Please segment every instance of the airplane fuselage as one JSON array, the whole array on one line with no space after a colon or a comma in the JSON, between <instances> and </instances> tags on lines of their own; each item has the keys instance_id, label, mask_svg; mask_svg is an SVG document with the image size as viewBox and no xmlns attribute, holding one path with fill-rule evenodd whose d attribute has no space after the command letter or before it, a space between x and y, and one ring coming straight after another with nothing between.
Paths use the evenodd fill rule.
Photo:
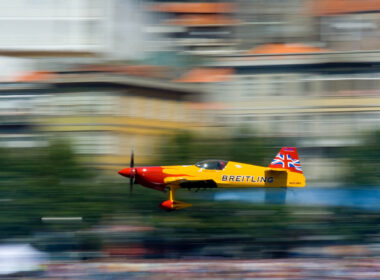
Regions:
<instances>
[{"instance_id":1,"label":"airplane fuselage","mask_svg":"<svg viewBox=\"0 0 380 280\"><path fill-rule=\"evenodd\" d=\"M193 188L252 188L305 187L305 180L296 149L292 147L284 147L276 156L270 165L266 167L230 161L218 160L207 160L191 165L160 166L134 167L126 168L119 171L119 174L131 178L131 187L133 180L143 186L162 191L169 189L169 199L160 205L165 209L172 210L187 207L190 205L175 200L174 197L175 190L182 188L192 189Z\"/></svg>"},{"instance_id":2,"label":"airplane fuselage","mask_svg":"<svg viewBox=\"0 0 380 280\"><path fill-rule=\"evenodd\" d=\"M175 166L162 166L140 167L136 167L136 182L146 187L161 190L170 185L179 188L207 187L230 188L269 187L305 187L305 179L303 174L281 170L275 170L260 166L241 163L229 161L223 170L212 170L199 167L194 165L184 166L179 165ZM197 181L193 184L187 184L184 182L190 182ZM206 184L212 180L215 184ZM202 184L199 182L207 182Z\"/></svg>"}]
</instances>

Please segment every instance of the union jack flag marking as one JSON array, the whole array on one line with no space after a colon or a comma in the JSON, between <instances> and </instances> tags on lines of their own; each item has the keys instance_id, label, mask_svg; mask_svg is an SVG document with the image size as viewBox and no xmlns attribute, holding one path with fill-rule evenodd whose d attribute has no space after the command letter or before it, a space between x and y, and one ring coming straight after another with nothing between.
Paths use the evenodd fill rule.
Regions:
<instances>
[{"instance_id":1,"label":"union jack flag marking","mask_svg":"<svg viewBox=\"0 0 380 280\"><path fill-rule=\"evenodd\" d=\"M290 155L287 155L287 159L289 160L288 165L288 167L290 167L294 168L298 171L302 171L302 168L299 160L296 160L292 159Z\"/></svg>"},{"instance_id":2,"label":"union jack flag marking","mask_svg":"<svg viewBox=\"0 0 380 280\"><path fill-rule=\"evenodd\" d=\"M275 158L273 160L271 164L274 165L281 165L284 169L285 165L284 160L284 155L282 154L277 154Z\"/></svg>"},{"instance_id":3,"label":"union jack flag marking","mask_svg":"<svg viewBox=\"0 0 380 280\"><path fill-rule=\"evenodd\" d=\"M294 160L290 155L286 155L286 159L285 160L285 155L281 154L277 154L273 161L272 161L271 165L281 165L282 168L293 168L297 170L302 172L302 168L299 160Z\"/></svg>"}]
</instances>

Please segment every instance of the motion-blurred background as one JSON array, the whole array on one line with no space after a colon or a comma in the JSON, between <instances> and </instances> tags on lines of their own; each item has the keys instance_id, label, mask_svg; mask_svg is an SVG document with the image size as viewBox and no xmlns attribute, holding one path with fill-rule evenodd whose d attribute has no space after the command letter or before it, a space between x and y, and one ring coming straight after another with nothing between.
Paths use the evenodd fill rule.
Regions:
<instances>
[{"instance_id":1,"label":"motion-blurred background","mask_svg":"<svg viewBox=\"0 0 380 280\"><path fill-rule=\"evenodd\" d=\"M380 179L380 0L259 0L211 1L77 0L1 0L0 5L0 237L0 274L48 277L114 278L161 279L182 273L183 278L286 277L353 277L379 278L380 233L379 229ZM194 203L195 207L169 214L155 208L167 195L138 186L133 196L129 197L128 182L116 174L118 170L129 165L130 151L134 148L136 165L191 164L201 159L219 158L267 166L281 146L297 146L307 182L306 189L288 191L286 205L267 204L265 191L207 191L196 193L178 192L180 200Z\"/></svg>"}]
</instances>

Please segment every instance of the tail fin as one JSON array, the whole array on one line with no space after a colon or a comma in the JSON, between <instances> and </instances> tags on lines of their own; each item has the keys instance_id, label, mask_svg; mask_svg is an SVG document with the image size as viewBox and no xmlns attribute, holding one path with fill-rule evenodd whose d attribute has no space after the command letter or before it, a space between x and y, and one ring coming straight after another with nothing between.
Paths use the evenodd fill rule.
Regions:
<instances>
[{"instance_id":1,"label":"tail fin","mask_svg":"<svg viewBox=\"0 0 380 280\"><path fill-rule=\"evenodd\" d=\"M287 170L298 173L303 174L303 172L299 159L297 151L298 150L294 147L283 147L273 160L269 166L271 168L287 169Z\"/></svg>"}]
</instances>

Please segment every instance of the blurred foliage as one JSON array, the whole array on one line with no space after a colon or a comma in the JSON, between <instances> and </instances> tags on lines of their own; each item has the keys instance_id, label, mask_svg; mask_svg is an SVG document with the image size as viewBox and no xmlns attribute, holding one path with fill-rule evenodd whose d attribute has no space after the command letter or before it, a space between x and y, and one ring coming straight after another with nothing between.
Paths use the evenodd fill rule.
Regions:
<instances>
[{"instance_id":1,"label":"blurred foliage","mask_svg":"<svg viewBox=\"0 0 380 280\"><path fill-rule=\"evenodd\" d=\"M357 146L350 148L344 149L342 155L343 157L348 159L348 168L346 177L346 183L350 185L369 186L380 186L380 130L374 133L366 136L364 140L362 145Z\"/></svg>"},{"instance_id":2,"label":"blurred foliage","mask_svg":"<svg viewBox=\"0 0 380 280\"><path fill-rule=\"evenodd\" d=\"M15 237L35 236L38 248L54 252L65 250L101 250L106 247L127 248L137 246L145 249L140 257L236 257L240 258L261 257L281 257L289 255L291 249L300 246L317 246L329 244L344 244L372 242L378 233L379 217L377 213L357 209L312 207L292 207L284 205L256 205L245 203L211 202L207 201L216 190L194 193L183 191L178 193L180 200L192 202L195 206L175 212L165 212L156 206L166 198L166 194L153 190L136 186L133 196L129 196L128 181L115 174L109 176L100 171L84 167L74 155L68 142L52 142L49 147L43 148L1 150L0 163L3 167L0 172L1 215L0 220L0 240ZM210 157L223 157L227 159L267 165L279 148L268 145L271 141L261 138L253 138L241 134L232 140L216 139L209 139L189 134L179 134L172 138L162 152L162 162L180 164L189 163ZM82 222L42 222L41 217L83 217ZM131 226L142 226L150 230L127 230ZM110 230L114 227L127 226L126 231Z\"/></svg>"},{"instance_id":3,"label":"blurred foliage","mask_svg":"<svg viewBox=\"0 0 380 280\"><path fill-rule=\"evenodd\" d=\"M24 235L35 231L67 229L67 225L47 224L42 222L41 217L84 217L84 224L74 223L73 228L80 228L99 219L104 212L110 212L114 209L113 199L121 193L117 184L112 188L105 188L106 184L102 182L100 176L94 171L84 167L76 159L68 143L64 142L52 142L49 147L44 148L4 150L0 155L0 163L4 166L0 173L0 194L3 201L1 205L2 214L0 218L0 238L5 238L11 236Z\"/></svg>"},{"instance_id":4,"label":"blurred foliage","mask_svg":"<svg viewBox=\"0 0 380 280\"><path fill-rule=\"evenodd\" d=\"M128 217L133 216L140 220L140 224L153 226L153 231L140 232L137 237L134 232L104 234L103 238L107 244L119 248L140 244L146 249L145 257L194 258L201 256L206 257L250 258L285 257L291 256L291 250L300 247L314 247L334 245L358 244L376 242L377 225L380 220L377 212L368 212L356 209L312 207L294 207L282 205L255 205L243 203L212 202L196 199L192 196L194 207L175 212L164 212L146 211L140 216L135 212L128 213ZM125 223L129 218L125 217Z\"/></svg>"},{"instance_id":5,"label":"blurred foliage","mask_svg":"<svg viewBox=\"0 0 380 280\"><path fill-rule=\"evenodd\" d=\"M212 136L207 137L199 135L192 134L188 132L182 132L174 135L166 140L161 153L161 156L156 163L158 165L173 165L192 164L198 161L206 159L221 159L247 163L265 166L269 165L271 161L283 145L292 146L294 143L280 139L270 139L263 137L258 137L252 136L251 132L244 128L239 128L232 138L227 138Z\"/></svg>"}]
</instances>

